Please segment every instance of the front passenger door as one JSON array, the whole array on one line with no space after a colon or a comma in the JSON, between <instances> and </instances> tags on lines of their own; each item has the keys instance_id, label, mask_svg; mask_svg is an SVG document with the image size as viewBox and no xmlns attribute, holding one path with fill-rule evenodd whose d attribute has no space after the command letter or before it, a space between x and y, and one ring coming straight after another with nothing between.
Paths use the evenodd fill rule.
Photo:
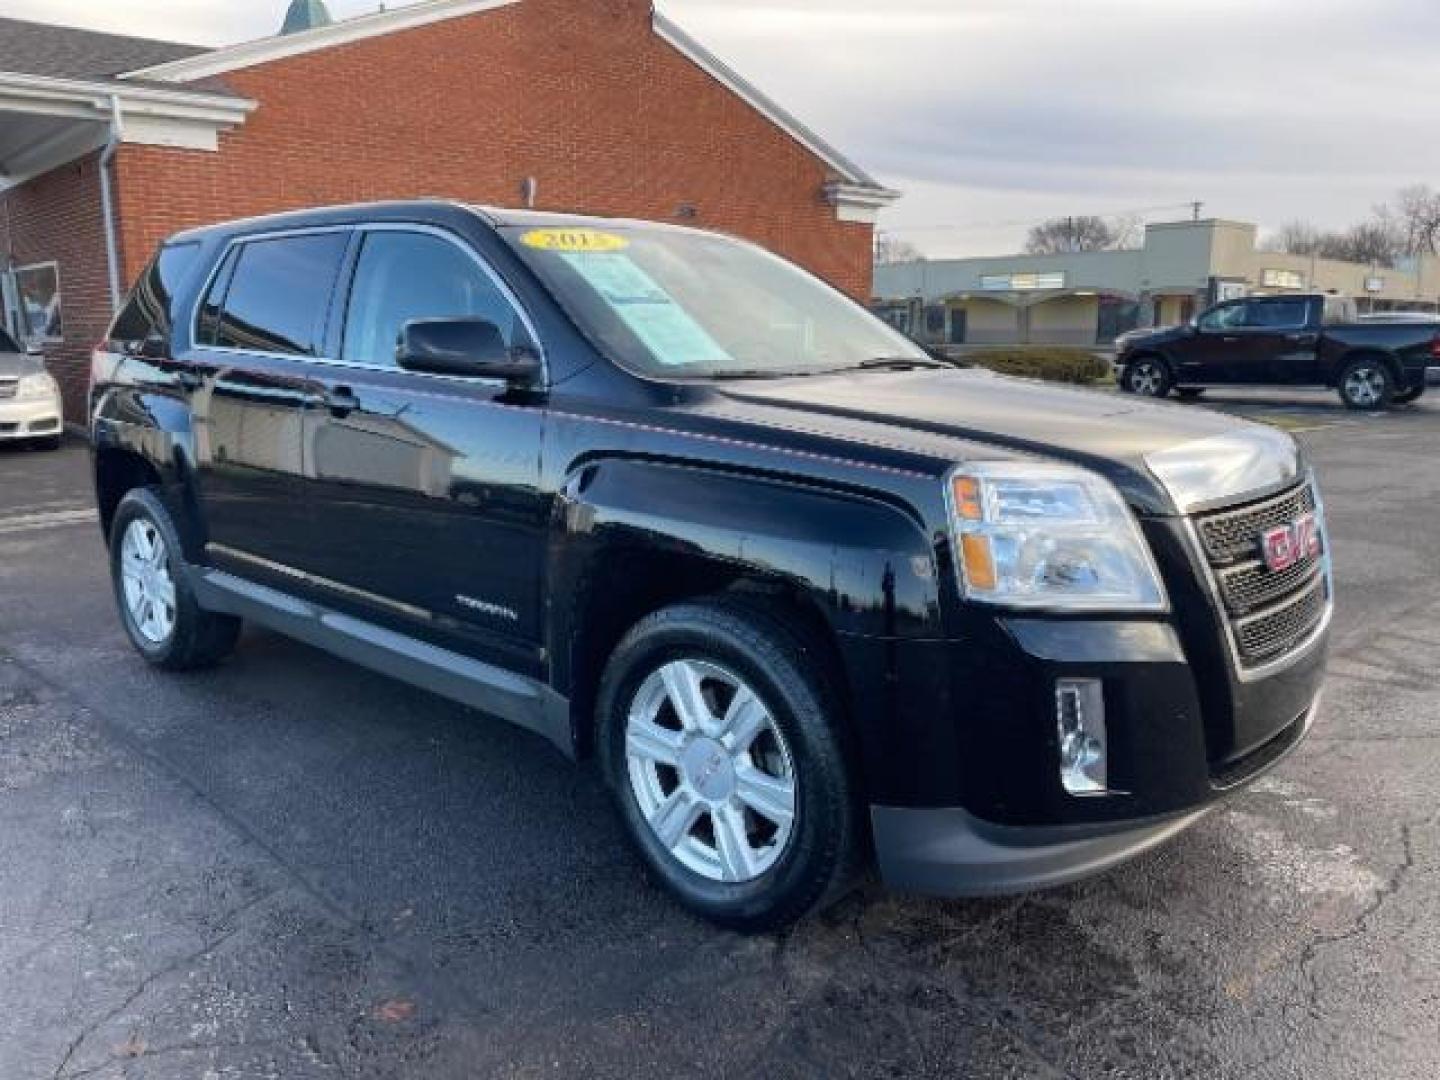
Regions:
<instances>
[{"instance_id":1,"label":"front passenger door","mask_svg":"<svg viewBox=\"0 0 1440 1080\"><path fill-rule=\"evenodd\" d=\"M537 391L513 391L503 381L413 373L397 367L396 348L404 323L423 318L482 317L499 327L507 345L538 346L512 294L466 242L435 228L386 226L364 229L350 279L338 361L315 368L323 392L306 414L307 499L316 538L302 565L328 604L535 678L542 674L541 592L548 506L539 489L544 396Z\"/></svg>"}]
</instances>

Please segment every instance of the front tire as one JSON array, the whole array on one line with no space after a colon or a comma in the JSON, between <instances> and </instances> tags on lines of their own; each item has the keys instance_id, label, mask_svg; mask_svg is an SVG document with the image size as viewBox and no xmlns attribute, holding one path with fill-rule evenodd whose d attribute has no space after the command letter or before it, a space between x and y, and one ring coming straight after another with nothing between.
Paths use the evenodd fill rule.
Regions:
<instances>
[{"instance_id":1,"label":"front tire","mask_svg":"<svg viewBox=\"0 0 1440 1080\"><path fill-rule=\"evenodd\" d=\"M1159 398L1166 398L1173 385L1173 379L1165 361L1157 357L1143 356L1130 361L1126 366L1121 376L1121 388L1137 395Z\"/></svg>"},{"instance_id":2,"label":"front tire","mask_svg":"<svg viewBox=\"0 0 1440 1080\"><path fill-rule=\"evenodd\" d=\"M691 911L721 925L749 932L781 928L843 892L855 869L859 847L859 820L838 702L823 655L805 635L761 605L725 599L674 606L647 617L628 633L609 661L600 688L597 716L602 766L628 832L651 871Z\"/></svg>"},{"instance_id":3,"label":"front tire","mask_svg":"<svg viewBox=\"0 0 1440 1080\"><path fill-rule=\"evenodd\" d=\"M235 617L205 611L197 602L184 569L183 548L171 515L154 490L141 488L128 492L117 507L111 528L111 565L113 584L123 626L133 646L150 663L165 670L182 671L211 666L233 651L242 623Z\"/></svg>"},{"instance_id":4,"label":"front tire","mask_svg":"<svg viewBox=\"0 0 1440 1080\"><path fill-rule=\"evenodd\" d=\"M1342 368L1337 383L1337 390L1342 403L1349 409L1360 411L1373 411L1387 409L1394 398L1394 380L1383 362L1375 358L1363 357L1351 361Z\"/></svg>"}]
</instances>

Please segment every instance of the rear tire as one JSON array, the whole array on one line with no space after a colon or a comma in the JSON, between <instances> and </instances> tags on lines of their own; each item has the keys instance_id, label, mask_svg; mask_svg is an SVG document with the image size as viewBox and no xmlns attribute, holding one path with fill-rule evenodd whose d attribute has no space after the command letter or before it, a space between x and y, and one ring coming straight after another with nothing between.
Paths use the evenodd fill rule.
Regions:
<instances>
[{"instance_id":1,"label":"rear tire","mask_svg":"<svg viewBox=\"0 0 1440 1080\"><path fill-rule=\"evenodd\" d=\"M731 598L681 604L646 617L625 636L607 665L598 697L597 717L601 765L630 836L651 871L687 909L718 924L747 932L782 928L843 893L857 869L861 827L839 704L825 657L807 636L764 607Z\"/></svg>"},{"instance_id":2,"label":"rear tire","mask_svg":"<svg viewBox=\"0 0 1440 1080\"><path fill-rule=\"evenodd\" d=\"M1173 379L1168 366L1164 360L1154 356L1141 356L1129 362L1122 373L1120 383L1122 389L1138 395L1159 398L1166 398L1173 385Z\"/></svg>"},{"instance_id":3,"label":"rear tire","mask_svg":"<svg viewBox=\"0 0 1440 1080\"><path fill-rule=\"evenodd\" d=\"M1342 402L1349 409L1360 411L1374 411L1386 409L1390 406L1395 394L1393 377L1382 361L1375 358L1363 357L1348 362L1341 370L1337 383L1337 391Z\"/></svg>"},{"instance_id":4,"label":"rear tire","mask_svg":"<svg viewBox=\"0 0 1440 1080\"><path fill-rule=\"evenodd\" d=\"M112 523L110 537L112 579L122 624L133 646L151 665L174 672L213 666L232 651L242 626L239 618L208 612L199 606L185 570L181 540L168 510L154 490L142 487L128 492L118 505Z\"/></svg>"},{"instance_id":5,"label":"rear tire","mask_svg":"<svg viewBox=\"0 0 1440 1080\"><path fill-rule=\"evenodd\" d=\"M1423 382L1418 386L1412 387L1404 391L1397 392L1392 395L1392 403L1403 405L1412 403L1424 395L1427 387Z\"/></svg>"}]
</instances>

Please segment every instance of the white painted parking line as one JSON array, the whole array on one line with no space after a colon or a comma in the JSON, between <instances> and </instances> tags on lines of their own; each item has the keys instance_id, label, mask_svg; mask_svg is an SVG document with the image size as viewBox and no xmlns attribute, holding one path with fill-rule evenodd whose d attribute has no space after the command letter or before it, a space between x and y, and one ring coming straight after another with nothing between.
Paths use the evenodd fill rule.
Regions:
<instances>
[{"instance_id":1,"label":"white painted parking line","mask_svg":"<svg viewBox=\"0 0 1440 1080\"><path fill-rule=\"evenodd\" d=\"M26 514L8 515L0 518L0 536L87 524L93 525L98 521L95 509L87 507Z\"/></svg>"}]
</instances>

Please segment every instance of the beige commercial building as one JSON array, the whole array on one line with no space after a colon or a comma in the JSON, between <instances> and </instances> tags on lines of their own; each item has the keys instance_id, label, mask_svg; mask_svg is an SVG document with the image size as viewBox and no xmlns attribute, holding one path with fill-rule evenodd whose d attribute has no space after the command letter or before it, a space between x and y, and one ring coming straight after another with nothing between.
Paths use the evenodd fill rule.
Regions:
<instances>
[{"instance_id":1,"label":"beige commercial building","mask_svg":"<svg viewBox=\"0 0 1440 1080\"><path fill-rule=\"evenodd\" d=\"M1440 259L1425 256L1394 269L1258 250L1256 225L1217 219L1148 225L1142 247L1130 250L915 261L878 267L875 278L876 311L906 332L928 343L960 345L1025 344L1106 345L1120 333L1138 326L1176 324L1218 300L1249 294L1321 291L1356 297L1361 312L1414 309L1434 311L1440 308Z\"/></svg>"}]
</instances>

